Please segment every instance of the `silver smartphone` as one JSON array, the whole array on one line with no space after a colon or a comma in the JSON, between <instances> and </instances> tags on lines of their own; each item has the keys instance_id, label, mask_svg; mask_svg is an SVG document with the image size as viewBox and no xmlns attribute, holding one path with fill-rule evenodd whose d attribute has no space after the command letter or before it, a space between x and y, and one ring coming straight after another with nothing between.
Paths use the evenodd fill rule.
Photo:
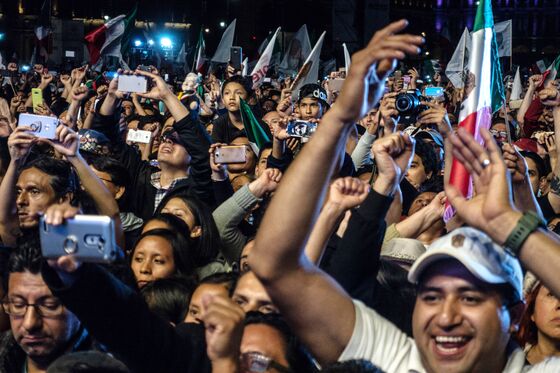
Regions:
<instances>
[{"instance_id":1,"label":"silver smartphone","mask_svg":"<svg viewBox=\"0 0 560 373\"><path fill-rule=\"evenodd\" d=\"M116 244L114 224L113 220L109 216L89 215L76 215L74 218L66 220L64 224L55 226L46 223L43 216L40 220L40 237L42 253L45 258L56 258L66 255L72 255L78 260L83 262L104 263L112 262L120 256L120 250Z\"/></svg>"},{"instance_id":2,"label":"silver smartphone","mask_svg":"<svg viewBox=\"0 0 560 373\"><path fill-rule=\"evenodd\" d=\"M56 137L56 129L59 123L58 118L49 116L45 116L32 114L22 113L19 117L18 122L18 126L29 126L31 130L29 132L40 138L55 139Z\"/></svg>"}]
</instances>

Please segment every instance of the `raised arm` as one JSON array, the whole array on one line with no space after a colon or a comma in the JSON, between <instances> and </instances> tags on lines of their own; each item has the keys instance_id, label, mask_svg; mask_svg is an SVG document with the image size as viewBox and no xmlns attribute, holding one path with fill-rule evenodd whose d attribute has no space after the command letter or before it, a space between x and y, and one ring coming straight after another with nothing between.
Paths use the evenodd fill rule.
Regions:
<instances>
[{"instance_id":1,"label":"raised arm","mask_svg":"<svg viewBox=\"0 0 560 373\"><path fill-rule=\"evenodd\" d=\"M346 212L362 203L368 195L370 188L368 184L356 178L347 177L337 179L330 187L327 200L321 211L313 228L304 251L309 261L317 265L320 261L328 241L330 237L338 226L342 218Z\"/></svg>"},{"instance_id":2,"label":"raised arm","mask_svg":"<svg viewBox=\"0 0 560 373\"><path fill-rule=\"evenodd\" d=\"M533 96L536 90L536 88L542 84L543 79L543 75L534 75L529 78L527 91L524 97L521 105L517 113L517 120L520 126L523 126L525 119L525 115L531 104L533 100Z\"/></svg>"},{"instance_id":3,"label":"raised arm","mask_svg":"<svg viewBox=\"0 0 560 373\"><path fill-rule=\"evenodd\" d=\"M458 129L457 135L450 136L453 143L453 153L465 166L473 178L477 192L476 196L470 200L466 200L457 188L451 185L446 185L446 193L450 202L455 208L459 217L468 224L485 232L498 244L503 245L519 221L522 215L513 205L509 181L509 173L500 153L499 149L489 132L483 129L481 133L487 145L488 151L481 147L471 135L462 129ZM519 258L528 270L535 274L556 297L560 296L560 279L557 272L560 267L560 242L557 235L545 229L539 228L529 235L521 247L519 253ZM490 161L488 166L483 166L486 160Z\"/></svg>"},{"instance_id":4,"label":"raised arm","mask_svg":"<svg viewBox=\"0 0 560 373\"><path fill-rule=\"evenodd\" d=\"M0 185L0 236L4 245L9 246L15 245L16 239L20 232L18 220L18 216L16 212L16 185L18 177L18 168L24 163L30 148L36 141L36 137L28 132L31 128L19 126L15 129L8 139L8 146L11 159L6 173Z\"/></svg>"},{"instance_id":5,"label":"raised arm","mask_svg":"<svg viewBox=\"0 0 560 373\"><path fill-rule=\"evenodd\" d=\"M290 167L270 204L256 238L255 247L249 259L251 267L263 283L269 295L299 336L321 362L335 361L343 351L353 332L355 317L354 307L351 298L331 279L309 263L302 254L310 233L310 229L318 213L330 179L345 150L346 139L355 122L364 116L378 101L383 91L385 80L396 64L396 60L404 58L406 53L417 54L424 39L410 35L395 35L406 27L407 21L400 20L377 32L365 49L354 54L350 71L345 81L336 105L325 115L315 134ZM412 150L412 144L408 136L396 134L387 149L387 158L380 161L394 174L379 178L374 188L381 194L390 195L394 190L398 176L409 160L401 162L405 155L395 163L390 155L403 154Z\"/></svg>"},{"instance_id":6,"label":"raised arm","mask_svg":"<svg viewBox=\"0 0 560 373\"><path fill-rule=\"evenodd\" d=\"M46 140L46 142L50 143L57 152L65 156L68 161L74 168L85 191L91 196L97 210L98 214L110 216L115 222L115 233L118 245L124 250L124 236L119 215L119 209L116 201L105 185L93 171L83 158L79 152L79 135L68 127L59 124L56 131L56 141Z\"/></svg>"}]
</instances>

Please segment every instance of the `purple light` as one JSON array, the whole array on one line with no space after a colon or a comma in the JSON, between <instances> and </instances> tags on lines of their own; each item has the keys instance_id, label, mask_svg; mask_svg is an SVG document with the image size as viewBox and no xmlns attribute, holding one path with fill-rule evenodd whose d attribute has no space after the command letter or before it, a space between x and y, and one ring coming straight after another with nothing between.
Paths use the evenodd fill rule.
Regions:
<instances>
[{"instance_id":1,"label":"purple light","mask_svg":"<svg viewBox=\"0 0 560 373\"><path fill-rule=\"evenodd\" d=\"M442 7L443 3L443 0L437 0L437 4L435 5L439 8Z\"/></svg>"}]
</instances>

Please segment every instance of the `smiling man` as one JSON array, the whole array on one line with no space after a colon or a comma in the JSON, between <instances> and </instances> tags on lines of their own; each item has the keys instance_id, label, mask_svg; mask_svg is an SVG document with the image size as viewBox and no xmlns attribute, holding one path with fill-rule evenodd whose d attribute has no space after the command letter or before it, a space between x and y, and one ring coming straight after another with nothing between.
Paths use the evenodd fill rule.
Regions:
<instances>
[{"instance_id":1,"label":"smiling man","mask_svg":"<svg viewBox=\"0 0 560 373\"><path fill-rule=\"evenodd\" d=\"M2 300L2 310L10 316L11 331L0 335L0 372L22 372L35 373L44 372L52 362L65 353L75 350L82 350L91 348L91 340L75 315L66 309L52 293L45 283L40 272L43 260L40 254L40 249L32 244L25 244L12 253L8 262L8 289L6 298Z\"/></svg>"}]
</instances>

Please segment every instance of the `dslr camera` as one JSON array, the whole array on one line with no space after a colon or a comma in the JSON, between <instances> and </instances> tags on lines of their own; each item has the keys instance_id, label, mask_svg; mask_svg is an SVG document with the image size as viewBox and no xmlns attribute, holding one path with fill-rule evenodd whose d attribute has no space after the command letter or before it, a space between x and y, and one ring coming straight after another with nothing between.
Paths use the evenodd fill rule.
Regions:
<instances>
[{"instance_id":1,"label":"dslr camera","mask_svg":"<svg viewBox=\"0 0 560 373\"><path fill-rule=\"evenodd\" d=\"M399 113L400 117L399 123L410 125L415 123L419 114L430 108L427 106L422 104L421 101L426 101L429 99L421 95L420 90L416 89L411 89L413 90L408 90L404 93L397 94L395 103L396 109Z\"/></svg>"}]
</instances>

